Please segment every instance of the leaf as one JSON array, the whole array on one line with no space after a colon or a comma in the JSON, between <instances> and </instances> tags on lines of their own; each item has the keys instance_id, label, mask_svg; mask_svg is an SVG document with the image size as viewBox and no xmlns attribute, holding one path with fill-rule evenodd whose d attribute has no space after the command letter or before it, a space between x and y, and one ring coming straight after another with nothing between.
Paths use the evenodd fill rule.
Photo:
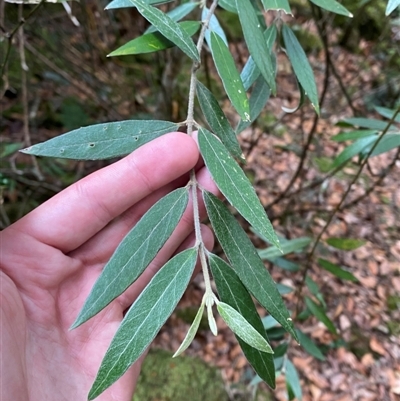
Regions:
<instances>
[{"instance_id":1,"label":"leaf","mask_svg":"<svg viewBox=\"0 0 400 401\"><path fill-rule=\"evenodd\" d=\"M159 32L151 33L145 34L128 42L122 46L110 53L108 57L116 56L129 55L149 53L162 50L173 47L176 45L167 39ZM184 31L190 36L194 35L198 30L200 26L200 23L196 21L184 21L179 24Z\"/></svg>"},{"instance_id":2,"label":"leaf","mask_svg":"<svg viewBox=\"0 0 400 401\"><path fill-rule=\"evenodd\" d=\"M359 154L370 145L372 145L377 140L378 136L367 136L369 137L362 138L358 140L349 146L344 149L334 160L331 166L331 170L345 163L355 156Z\"/></svg>"},{"instance_id":3,"label":"leaf","mask_svg":"<svg viewBox=\"0 0 400 401\"><path fill-rule=\"evenodd\" d=\"M385 15L388 16L400 5L400 0L389 0L387 6L386 10Z\"/></svg>"},{"instance_id":4,"label":"leaf","mask_svg":"<svg viewBox=\"0 0 400 401\"><path fill-rule=\"evenodd\" d=\"M274 353L271 347L265 338L252 326L248 322L242 315L229 305L222 302L218 302L217 309L220 315L225 322L232 331L245 342L251 346L263 352Z\"/></svg>"},{"instance_id":5,"label":"leaf","mask_svg":"<svg viewBox=\"0 0 400 401\"><path fill-rule=\"evenodd\" d=\"M335 327L333 323L328 317L323 309L308 297L305 297L305 302L307 307L313 315L327 327L329 331L333 333L333 334L337 334L336 328Z\"/></svg>"},{"instance_id":6,"label":"leaf","mask_svg":"<svg viewBox=\"0 0 400 401\"><path fill-rule=\"evenodd\" d=\"M226 10L227 11L237 14L237 11L235 3L230 0L219 0L218 2L218 6L219 6Z\"/></svg>"},{"instance_id":7,"label":"leaf","mask_svg":"<svg viewBox=\"0 0 400 401\"><path fill-rule=\"evenodd\" d=\"M285 23L282 27L282 33L285 46L288 57L292 65L295 74L306 95L310 100L318 115L319 113L319 103L317 89L313 72L303 49L297 38L293 32Z\"/></svg>"},{"instance_id":8,"label":"leaf","mask_svg":"<svg viewBox=\"0 0 400 401\"><path fill-rule=\"evenodd\" d=\"M240 121L237 126L235 130L236 134L238 134L252 124L258 117L264 108L270 96L270 91L269 87L263 77L259 76L256 81L249 100L250 112L251 121Z\"/></svg>"},{"instance_id":9,"label":"leaf","mask_svg":"<svg viewBox=\"0 0 400 401\"><path fill-rule=\"evenodd\" d=\"M298 251L309 245L312 239L308 237L301 237L291 240L287 240L280 243L280 249L274 246L272 246L266 249L258 251L260 258L263 259L272 261L277 258L290 253Z\"/></svg>"},{"instance_id":10,"label":"leaf","mask_svg":"<svg viewBox=\"0 0 400 401\"><path fill-rule=\"evenodd\" d=\"M273 264L283 269L288 271L295 272L300 270L300 266L298 264L288 260L284 258L277 258L273 260Z\"/></svg>"},{"instance_id":11,"label":"leaf","mask_svg":"<svg viewBox=\"0 0 400 401\"><path fill-rule=\"evenodd\" d=\"M349 11L341 4L335 0L310 0L311 2L320 7L328 11L341 15L352 18L353 14Z\"/></svg>"},{"instance_id":12,"label":"leaf","mask_svg":"<svg viewBox=\"0 0 400 401\"><path fill-rule=\"evenodd\" d=\"M221 79L226 92L232 104L242 119L246 120L250 119L249 111L249 104L245 90L239 74L236 68L235 63L229 49L226 45L223 40L218 34L211 32L210 35L211 49L212 55L216 68Z\"/></svg>"},{"instance_id":13,"label":"leaf","mask_svg":"<svg viewBox=\"0 0 400 401\"><path fill-rule=\"evenodd\" d=\"M245 40L251 55L264 78L267 82L273 94L276 94L275 72L272 63L272 59L270 54L270 50L266 44L265 38L262 29L263 29L258 19L257 14L250 0L236 0L236 5Z\"/></svg>"},{"instance_id":14,"label":"leaf","mask_svg":"<svg viewBox=\"0 0 400 401\"><path fill-rule=\"evenodd\" d=\"M356 239L346 238L331 237L326 240L327 244L335 248L347 251L353 250L358 248L364 245L367 242L364 240L360 240Z\"/></svg>"},{"instance_id":15,"label":"leaf","mask_svg":"<svg viewBox=\"0 0 400 401\"><path fill-rule=\"evenodd\" d=\"M285 371L286 383L287 385L292 391L297 400L300 401L302 400L302 392L301 385L297 370L290 360L286 359L285 364Z\"/></svg>"},{"instance_id":16,"label":"leaf","mask_svg":"<svg viewBox=\"0 0 400 401\"><path fill-rule=\"evenodd\" d=\"M160 200L146 212L136 225L125 237L117 248L94 285L72 328L78 327L103 309L130 286L139 277L171 235L178 224L186 208L188 201L188 192L186 188L180 188L167 195Z\"/></svg>"},{"instance_id":17,"label":"leaf","mask_svg":"<svg viewBox=\"0 0 400 401\"><path fill-rule=\"evenodd\" d=\"M204 191L203 196L209 218L217 238L236 273L244 285L264 308L296 339L292 321L274 281L259 257L256 250L244 230L221 201L212 194Z\"/></svg>"},{"instance_id":18,"label":"leaf","mask_svg":"<svg viewBox=\"0 0 400 401\"><path fill-rule=\"evenodd\" d=\"M197 248L191 248L180 253L167 262L156 274L128 311L117 331L107 351L88 396L89 400L94 399L123 375L129 368L142 354L155 337L164 323L173 311L186 289L193 272L197 258Z\"/></svg>"},{"instance_id":19,"label":"leaf","mask_svg":"<svg viewBox=\"0 0 400 401\"><path fill-rule=\"evenodd\" d=\"M251 296L241 282L239 278L228 264L216 255L209 254L209 263L219 296L221 301L226 303L238 311L241 315L246 317L247 321L268 341L266 333ZM244 342L240 337L236 337L247 359L253 367L256 372L271 388L275 388L275 372L272 354L260 351Z\"/></svg>"},{"instance_id":20,"label":"leaf","mask_svg":"<svg viewBox=\"0 0 400 401\"><path fill-rule=\"evenodd\" d=\"M208 45L211 46L211 32L215 32L216 34L220 36L228 48L228 41L226 37L225 33L218 20L214 13L212 15L208 23L208 27L205 32L205 38ZM206 21L207 18L210 10L206 7L204 7L202 13L202 21Z\"/></svg>"},{"instance_id":21,"label":"leaf","mask_svg":"<svg viewBox=\"0 0 400 401\"><path fill-rule=\"evenodd\" d=\"M396 114L396 110L384 107L374 106L375 109L379 114L388 119L391 120L394 115ZM397 115L394 121L400 123L400 115Z\"/></svg>"},{"instance_id":22,"label":"leaf","mask_svg":"<svg viewBox=\"0 0 400 401\"><path fill-rule=\"evenodd\" d=\"M354 131L344 132L334 136L331 139L334 141L338 142L350 140L354 140L370 136L375 135L379 132L375 130L356 130Z\"/></svg>"},{"instance_id":23,"label":"leaf","mask_svg":"<svg viewBox=\"0 0 400 401\"><path fill-rule=\"evenodd\" d=\"M136 3L135 5L131 0L112 0L105 8L105 10L113 9L124 8L136 7ZM173 1L171 0L146 0L146 3L150 5L156 5L163 4Z\"/></svg>"},{"instance_id":24,"label":"leaf","mask_svg":"<svg viewBox=\"0 0 400 401\"><path fill-rule=\"evenodd\" d=\"M373 151L371 155L371 157L373 157L387 152L400 146L400 132L396 134L391 134L387 133L379 142L375 149ZM368 150L364 148L364 152L367 153L369 152L370 148Z\"/></svg>"},{"instance_id":25,"label":"leaf","mask_svg":"<svg viewBox=\"0 0 400 401\"><path fill-rule=\"evenodd\" d=\"M207 122L213 131L219 138L233 156L242 160L244 160L242 151L237 139L236 135L228 121L217 100L214 96L201 82L197 81L196 90L198 100L204 116Z\"/></svg>"},{"instance_id":26,"label":"leaf","mask_svg":"<svg viewBox=\"0 0 400 401\"><path fill-rule=\"evenodd\" d=\"M21 150L22 153L30 154L38 156L43 156L65 158L83 160L92 160L107 159L128 154L143 145L160 136L178 129L179 125L172 122L152 120L128 120L124 121L107 123L93 125L77 129L43 142Z\"/></svg>"},{"instance_id":27,"label":"leaf","mask_svg":"<svg viewBox=\"0 0 400 401\"><path fill-rule=\"evenodd\" d=\"M25 144L22 142L14 142L12 143L2 143L0 147L0 158L4 158L11 155L17 151L21 149L21 147Z\"/></svg>"},{"instance_id":28,"label":"leaf","mask_svg":"<svg viewBox=\"0 0 400 401\"><path fill-rule=\"evenodd\" d=\"M342 122L337 125L342 125L342 123L345 123L350 125L357 126L361 128L365 128L374 130L381 131L385 130L388 124L388 123L385 122L380 120L375 119L361 118L349 118L341 121Z\"/></svg>"},{"instance_id":29,"label":"leaf","mask_svg":"<svg viewBox=\"0 0 400 401\"><path fill-rule=\"evenodd\" d=\"M331 273L337 277L341 279L357 282L358 280L353 274L343 269L337 265L330 262L324 259L318 259L318 262L320 266Z\"/></svg>"},{"instance_id":30,"label":"leaf","mask_svg":"<svg viewBox=\"0 0 400 401\"><path fill-rule=\"evenodd\" d=\"M266 331L270 330L272 328L277 326L278 324L278 322L270 315L267 316L263 318L262 319L263 326Z\"/></svg>"},{"instance_id":31,"label":"leaf","mask_svg":"<svg viewBox=\"0 0 400 401\"><path fill-rule=\"evenodd\" d=\"M182 29L178 23L174 21L164 13L158 9L149 5L143 0L129 0L137 6L137 9L142 16L147 20L164 36L177 46L187 55L192 59L196 61L200 60L198 51L191 37Z\"/></svg>"},{"instance_id":32,"label":"leaf","mask_svg":"<svg viewBox=\"0 0 400 401\"><path fill-rule=\"evenodd\" d=\"M218 187L226 198L250 224L273 244L279 247L279 241L261 203L260 202L254 189L242 170L218 139L213 135L200 128L198 138L200 151L202 155L206 165Z\"/></svg>"},{"instance_id":33,"label":"leaf","mask_svg":"<svg viewBox=\"0 0 400 401\"><path fill-rule=\"evenodd\" d=\"M262 3L266 11L273 10L281 10L285 12L285 13L293 16L288 0L262 0Z\"/></svg>"},{"instance_id":34,"label":"leaf","mask_svg":"<svg viewBox=\"0 0 400 401\"><path fill-rule=\"evenodd\" d=\"M188 331L183 341L178 349L174 354L173 357L176 357L183 353L190 345L195 337L199 327L201 321L203 316L205 306L203 302L198 310L193 322Z\"/></svg>"},{"instance_id":35,"label":"leaf","mask_svg":"<svg viewBox=\"0 0 400 401\"><path fill-rule=\"evenodd\" d=\"M298 329L296 329L296 332L298 336L300 344L303 347L305 351L314 357L324 362L325 358L325 357L321 351L316 345L311 338Z\"/></svg>"},{"instance_id":36,"label":"leaf","mask_svg":"<svg viewBox=\"0 0 400 401\"><path fill-rule=\"evenodd\" d=\"M199 2L194 2L190 1L192 2L185 3L178 6L170 11L166 13L172 20L176 22L187 16L189 14L196 8L199 6ZM152 25L150 25L146 30L144 33L145 34L156 32L157 32L157 29Z\"/></svg>"}]
</instances>

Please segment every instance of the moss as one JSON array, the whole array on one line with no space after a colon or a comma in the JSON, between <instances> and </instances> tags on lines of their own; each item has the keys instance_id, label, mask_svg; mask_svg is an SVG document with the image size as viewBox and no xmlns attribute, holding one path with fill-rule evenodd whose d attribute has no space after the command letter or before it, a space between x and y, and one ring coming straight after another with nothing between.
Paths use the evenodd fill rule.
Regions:
<instances>
[{"instance_id":1,"label":"moss","mask_svg":"<svg viewBox=\"0 0 400 401\"><path fill-rule=\"evenodd\" d=\"M391 335L398 336L400 336L400 322L396 321L389 321L387 324L388 329Z\"/></svg>"},{"instance_id":2,"label":"moss","mask_svg":"<svg viewBox=\"0 0 400 401\"><path fill-rule=\"evenodd\" d=\"M228 401L228 397L219 371L215 368L207 365L202 359L183 356L172 359L172 353L164 350L157 349L150 351L143 364L142 370L133 400L134 401L186 401L190 398L190 401Z\"/></svg>"},{"instance_id":3,"label":"moss","mask_svg":"<svg viewBox=\"0 0 400 401\"><path fill-rule=\"evenodd\" d=\"M387 306L390 311L394 311L395 310L400 309L400 295L398 294L394 295L389 295L387 299Z\"/></svg>"}]
</instances>

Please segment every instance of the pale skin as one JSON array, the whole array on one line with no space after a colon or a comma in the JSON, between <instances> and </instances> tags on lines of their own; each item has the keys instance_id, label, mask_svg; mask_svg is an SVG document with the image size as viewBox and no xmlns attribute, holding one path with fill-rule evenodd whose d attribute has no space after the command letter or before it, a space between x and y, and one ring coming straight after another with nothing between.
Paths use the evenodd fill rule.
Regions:
<instances>
[{"instance_id":1,"label":"pale skin","mask_svg":"<svg viewBox=\"0 0 400 401\"><path fill-rule=\"evenodd\" d=\"M100 272L121 240L147 210L161 197L177 187L187 185L190 169L196 168L200 186L219 194L207 171L200 163L197 145L193 139L181 133L171 133L152 141L116 163L100 170L72 185L2 232L0 239L0 401L85 401L106 350L122 319L124 311L130 306L157 270L174 254L194 244L193 222L191 202L176 230L140 279L102 312L75 330L69 330ZM142 360L132 366L122 378L96 399L100 401L131 401ZM203 240L208 248L213 247L213 235L207 227L202 227ZM200 203L200 215L205 216L204 206Z\"/></svg>"}]
</instances>

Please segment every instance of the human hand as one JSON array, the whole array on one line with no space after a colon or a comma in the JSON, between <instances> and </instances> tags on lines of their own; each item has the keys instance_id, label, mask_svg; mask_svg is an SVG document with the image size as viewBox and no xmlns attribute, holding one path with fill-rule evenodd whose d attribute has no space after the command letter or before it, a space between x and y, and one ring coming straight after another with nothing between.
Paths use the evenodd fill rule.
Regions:
<instances>
[{"instance_id":1,"label":"human hand","mask_svg":"<svg viewBox=\"0 0 400 401\"><path fill-rule=\"evenodd\" d=\"M1 398L7 401L51 401L55 400L82 401L86 399L103 357L123 317L124 311L131 305L154 274L172 255L194 244L192 209L190 204L174 233L140 278L123 294L97 315L75 330L69 330L98 276L121 240L147 210L160 198L172 190L187 183L191 168L198 169L197 178L201 186L217 194L216 188L206 170L198 161L199 155L196 143L188 136L181 133L170 133L143 146L125 158L88 176L60 193L17 222L0 233L0 285L1 305L0 378ZM142 357L120 380L98 397L99 401L126 401L131 399L141 364ZM213 246L213 236L209 229L203 226L203 238L208 248ZM201 204L201 214L206 214Z\"/></svg>"}]
</instances>

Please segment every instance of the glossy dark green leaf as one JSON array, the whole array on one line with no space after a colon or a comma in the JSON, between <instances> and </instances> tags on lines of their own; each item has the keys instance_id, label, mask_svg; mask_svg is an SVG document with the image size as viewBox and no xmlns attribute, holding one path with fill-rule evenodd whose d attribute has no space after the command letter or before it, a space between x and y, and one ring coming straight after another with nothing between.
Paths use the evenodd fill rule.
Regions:
<instances>
[{"instance_id":1,"label":"glossy dark green leaf","mask_svg":"<svg viewBox=\"0 0 400 401\"><path fill-rule=\"evenodd\" d=\"M203 196L209 218L216 235L234 270L244 285L265 309L290 333L296 338L291 318L277 289L276 284L260 259L254 246L241 226L231 214L225 205L215 196L207 192L203 192Z\"/></svg>"},{"instance_id":2,"label":"glossy dark green leaf","mask_svg":"<svg viewBox=\"0 0 400 401\"><path fill-rule=\"evenodd\" d=\"M268 85L262 76L259 76L256 81L254 86L249 100L250 112L251 121L240 121L238 125L235 130L236 134L238 134L252 124L258 117L264 108L270 96L270 90Z\"/></svg>"},{"instance_id":3,"label":"glossy dark green leaf","mask_svg":"<svg viewBox=\"0 0 400 401\"><path fill-rule=\"evenodd\" d=\"M215 255L210 255L209 258L210 267L215 283L221 301L226 303L237 310L241 315L245 316L248 322L267 340L268 340L261 320L256 309L253 301L250 295L233 270L227 263ZM236 337L247 359L253 367L256 372L270 387L275 388L275 372L272 354L260 351L244 342L240 337Z\"/></svg>"},{"instance_id":4,"label":"glossy dark green leaf","mask_svg":"<svg viewBox=\"0 0 400 401\"><path fill-rule=\"evenodd\" d=\"M332 137L331 139L334 141L340 142L350 140L358 140L358 139L370 136L375 135L379 132L375 130L357 130L353 131L343 132L339 134Z\"/></svg>"},{"instance_id":5,"label":"glossy dark green leaf","mask_svg":"<svg viewBox=\"0 0 400 401\"><path fill-rule=\"evenodd\" d=\"M347 251L353 250L365 245L366 241L357 239L347 238L331 237L326 240L327 244L335 248Z\"/></svg>"},{"instance_id":6,"label":"glossy dark green leaf","mask_svg":"<svg viewBox=\"0 0 400 401\"><path fill-rule=\"evenodd\" d=\"M262 0L262 2L263 6L266 11L271 10L281 10L285 12L287 14L292 15L291 9L288 0Z\"/></svg>"},{"instance_id":7,"label":"glossy dark green leaf","mask_svg":"<svg viewBox=\"0 0 400 401\"><path fill-rule=\"evenodd\" d=\"M303 49L297 38L291 29L285 24L282 27L282 34L287 54L292 66L294 72L307 97L309 98L317 113L319 113L319 103L317 89L313 72Z\"/></svg>"},{"instance_id":8,"label":"glossy dark green leaf","mask_svg":"<svg viewBox=\"0 0 400 401\"><path fill-rule=\"evenodd\" d=\"M228 41L226 37L226 35L217 18L214 13L209 20L208 25L208 27L205 32L205 38L208 45L211 46L211 38L210 36L211 32L216 32L214 33L218 34L223 40L227 47L228 45ZM210 10L206 7L204 7L202 13L202 21L205 21L207 18Z\"/></svg>"},{"instance_id":9,"label":"glossy dark green leaf","mask_svg":"<svg viewBox=\"0 0 400 401\"><path fill-rule=\"evenodd\" d=\"M273 94L276 94L276 89L275 74L272 62L270 51L266 44L263 29L258 19L256 10L250 0L236 0L236 6L243 31L244 37L250 53L261 73L268 84Z\"/></svg>"},{"instance_id":10,"label":"glossy dark green leaf","mask_svg":"<svg viewBox=\"0 0 400 401\"><path fill-rule=\"evenodd\" d=\"M400 0L389 0L386 8L385 15L388 16L398 7L400 6Z\"/></svg>"},{"instance_id":11,"label":"glossy dark green leaf","mask_svg":"<svg viewBox=\"0 0 400 401\"><path fill-rule=\"evenodd\" d=\"M313 315L327 327L329 331L333 333L333 334L337 334L336 328L335 327L333 323L326 314L323 308L319 305L314 302L311 298L307 297L305 297L305 302L307 307Z\"/></svg>"},{"instance_id":12,"label":"glossy dark green leaf","mask_svg":"<svg viewBox=\"0 0 400 401\"><path fill-rule=\"evenodd\" d=\"M198 81L196 87L197 97L204 116L211 129L219 138L233 156L243 160L243 154L235 133L215 97L202 83Z\"/></svg>"},{"instance_id":13,"label":"glossy dark green leaf","mask_svg":"<svg viewBox=\"0 0 400 401\"><path fill-rule=\"evenodd\" d=\"M343 269L339 266L328 261L324 259L318 259L318 262L320 266L331 273L337 277L341 279L355 282L359 280L351 273Z\"/></svg>"},{"instance_id":14,"label":"glossy dark green leaf","mask_svg":"<svg viewBox=\"0 0 400 401\"><path fill-rule=\"evenodd\" d=\"M263 352L268 352L272 354L273 352L271 347L265 338L235 309L229 305L222 302L218 302L217 309L220 315L225 322L232 331L246 343L255 348Z\"/></svg>"},{"instance_id":15,"label":"glossy dark green leaf","mask_svg":"<svg viewBox=\"0 0 400 401\"><path fill-rule=\"evenodd\" d=\"M137 9L142 16L147 20L164 36L177 46L193 60L199 61L199 53L192 39L180 26L180 25L160 10L147 4L144 0L131 0L137 7Z\"/></svg>"},{"instance_id":16,"label":"glossy dark green leaf","mask_svg":"<svg viewBox=\"0 0 400 401\"><path fill-rule=\"evenodd\" d=\"M249 102L239 74L232 56L228 48L221 37L213 31L210 34L211 49L212 55L216 68L221 79L226 92L232 104L242 119L246 120L250 119L249 111Z\"/></svg>"},{"instance_id":17,"label":"glossy dark green leaf","mask_svg":"<svg viewBox=\"0 0 400 401\"><path fill-rule=\"evenodd\" d=\"M335 0L310 0L311 2L320 7L326 10L337 14L346 16L347 17L353 17L352 13L351 13L341 4Z\"/></svg>"},{"instance_id":18,"label":"glossy dark green leaf","mask_svg":"<svg viewBox=\"0 0 400 401\"><path fill-rule=\"evenodd\" d=\"M368 148L373 145L373 143L377 140L378 136L369 136L360 139L350 145L343 150L334 160L331 166L331 170L347 162L355 156L360 154L364 150Z\"/></svg>"},{"instance_id":19,"label":"glossy dark green leaf","mask_svg":"<svg viewBox=\"0 0 400 401\"><path fill-rule=\"evenodd\" d=\"M172 122L152 120L129 120L125 121L98 124L85 127L74 130L46 141L21 150L21 152L38 156L43 156L65 158L81 160L92 160L107 159L128 154L143 145L160 136L178 129L179 125Z\"/></svg>"},{"instance_id":20,"label":"glossy dark green leaf","mask_svg":"<svg viewBox=\"0 0 400 401\"><path fill-rule=\"evenodd\" d=\"M172 19L172 20L176 22L187 16L189 14L196 8L200 5L199 4L198 2L191 2L191 1L187 3L184 3L174 8L170 11L165 14ZM146 30L144 33L145 34L156 32L158 30L152 25L150 25Z\"/></svg>"},{"instance_id":21,"label":"glossy dark green leaf","mask_svg":"<svg viewBox=\"0 0 400 401\"><path fill-rule=\"evenodd\" d=\"M149 53L158 51L173 47L176 45L166 38L159 32L145 34L128 42L108 55L109 57L114 56L131 55ZM178 24L189 36L193 35L198 31L200 27L200 23L196 21L184 21Z\"/></svg>"},{"instance_id":22,"label":"glossy dark green leaf","mask_svg":"<svg viewBox=\"0 0 400 401\"><path fill-rule=\"evenodd\" d=\"M298 336L300 344L304 349L305 351L314 357L324 362L325 358L325 357L321 351L310 337L305 334L300 330L296 328L296 332Z\"/></svg>"},{"instance_id":23,"label":"glossy dark green leaf","mask_svg":"<svg viewBox=\"0 0 400 401\"><path fill-rule=\"evenodd\" d=\"M262 205L259 200L255 191L251 184L240 167L232 157L221 142L213 135L200 128L198 136L199 147L205 163L218 187L227 199L250 224L273 244L279 247L279 241Z\"/></svg>"},{"instance_id":24,"label":"glossy dark green leaf","mask_svg":"<svg viewBox=\"0 0 400 401\"><path fill-rule=\"evenodd\" d=\"M290 253L299 251L309 245L312 239L308 237L302 237L290 240L281 241L280 246L281 249L278 249L276 246L272 246L266 249L262 250L258 252L261 259L273 261L277 258Z\"/></svg>"},{"instance_id":25,"label":"glossy dark green leaf","mask_svg":"<svg viewBox=\"0 0 400 401\"><path fill-rule=\"evenodd\" d=\"M160 200L144 214L137 224L125 237L117 248L94 285L82 309L72 327L77 327L95 315L107 306L113 300L120 295L139 277L171 235L178 224L188 203L188 191L183 187L170 193Z\"/></svg>"},{"instance_id":26,"label":"glossy dark green leaf","mask_svg":"<svg viewBox=\"0 0 400 401\"><path fill-rule=\"evenodd\" d=\"M123 8L136 7L136 4L134 3L130 0L112 0L105 8L105 10ZM171 0L146 0L146 3L150 5L156 5L163 4L173 1Z\"/></svg>"},{"instance_id":27,"label":"glossy dark green leaf","mask_svg":"<svg viewBox=\"0 0 400 401\"><path fill-rule=\"evenodd\" d=\"M285 373L286 383L288 387L292 390L294 397L299 401L303 400L302 399L302 392L300 380L298 374L298 373L295 367L289 359L286 359L285 364L284 362L285 368Z\"/></svg>"},{"instance_id":28,"label":"glossy dark green leaf","mask_svg":"<svg viewBox=\"0 0 400 401\"><path fill-rule=\"evenodd\" d=\"M113 339L102 362L96 378L88 396L89 400L93 400L122 376L137 359L141 356L175 308L186 289L193 272L197 258L197 249L191 248L180 253L174 257L159 270L126 314Z\"/></svg>"}]
</instances>

